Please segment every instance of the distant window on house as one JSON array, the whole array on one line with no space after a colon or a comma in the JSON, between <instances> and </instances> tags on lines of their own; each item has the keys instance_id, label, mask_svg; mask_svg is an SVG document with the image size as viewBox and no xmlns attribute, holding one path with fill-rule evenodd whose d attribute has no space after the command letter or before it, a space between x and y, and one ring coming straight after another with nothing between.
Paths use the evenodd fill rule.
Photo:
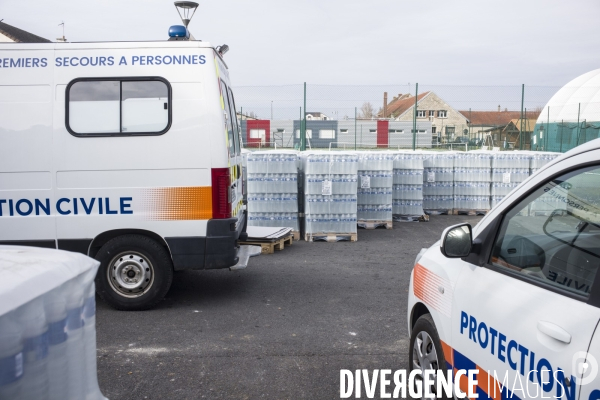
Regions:
<instances>
[{"instance_id":1,"label":"distant window on house","mask_svg":"<svg viewBox=\"0 0 600 400\"><path fill-rule=\"evenodd\" d=\"M335 139L335 130L325 130L321 129L323 130L319 130L319 138L322 139Z\"/></svg>"},{"instance_id":2,"label":"distant window on house","mask_svg":"<svg viewBox=\"0 0 600 400\"><path fill-rule=\"evenodd\" d=\"M392 134L403 134L404 132L404 130L400 129L390 129L389 132L390 134L394 133Z\"/></svg>"},{"instance_id":3,"label":"distant window on house","mask_svg":"<svg viewBox=\"0 0 600 400\"><path fill-rule=\"evenodd\" d=\"M417 130L417 133L420 134L426 134L427 132L427 130L419 130L421 129ZM411 129L411 134L415 132L413 131L415 130Z\"/></svg>"},{"instance_id":4,"label":"distant window on house","mask_svg":"<svg viewBox=\"0 0 600 400\"><path fill-rule=\"evenodd\" d=\"M377 133L377 129L369 129L369 133L375 134Z\"/></svg>"},{"instance_id":5,"label":"distant window on house","mask_svg":"<svg viewBox=\"0 0 600 400\"><path fill-rule=\"evenodd\" d=\"M425 118L427 113L427 111L425 110L417 110L417 117L421 118Z\"/></svg>"},{"instance_id":6,"label":"distant window on house","mask_svg":"<svg viewBox=\"0 0 600 400\"><path fill-rule=\"evenodd\" d=\"M348 134L349 130L347 129L340 129L340 134Z\"/></svg>"},{"instance_id":7,"label":"distant window on house","mask_svg":"<svg viewBox=\"0 0 600 400\"><path fill-rule=\"evenodd\" d=\"M438 118L447 118L447 111L445 110L438 110L437 115Z\"/></svg>"},{"instance_id":8,"label":"distant window on house","mask_svg":"<svg viewBox=\"0 0 600 400\"><path fill-rule=\"evenodd\" d=\"M435 134L436 132L436 127L434 126L432 126L432 134Z\"/></svg>"},{"instance_id":9,"label":"distant window on house","mask_svg":"<svg viewBox=\"0 0 600 400\"><path fill-rule=\"evenodd\" d=\"M433 110L429 110L429 117L434 117L435 115L435 111Z\"/></svg>"},{"instance_id":10,"label":"distant window on house","mask_svg":"<svg viewBox=\"0 0 600 400\"><path fill-rule=\"evenodd\" d=\"M264 138L265 136L265 129L250 129L250 138L253 139Z\"/></svg>"},{"instance_id":11,"label":"distant window on house","mask_svg":"<svg viewBox=\"0 0 600 400\"><path fill-rule=\"evenodd\" d=\"M455 127L447 126L445 128L447 137L448 136L451 136L455 134Z\"/></svg>"},{"instance_id":12,"label":"distant window on house","mask_svg":"<svg viewBox=\"0 0 600 400\"><path fill-rule=\"evenodd\" d=\"M310 139L312 139L312 130L310 129L306 129L306 137ZM300 131L298 128L296 131L296 138L300 138Z\"/></svg>"}]
</instances>

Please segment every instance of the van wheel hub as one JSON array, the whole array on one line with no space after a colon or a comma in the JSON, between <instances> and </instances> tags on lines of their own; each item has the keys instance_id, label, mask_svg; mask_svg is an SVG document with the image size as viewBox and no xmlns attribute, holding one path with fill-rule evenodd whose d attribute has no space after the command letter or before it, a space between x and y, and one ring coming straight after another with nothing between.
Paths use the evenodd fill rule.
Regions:
<instances>
[{"instance_id":1,"label":"van wheel hub","mask_svg":"<svg viewBox=\"0 0 600 400\"><path fill-rule=\"evenodd\" d=\"M154 269L151 263L145 255L136 252L130 251L121 253L114 257L111 261L107 277L112 289L116 292L125 297L138 297L142 295L152 286L154 279Z\"/></svg>"}]
</instances>

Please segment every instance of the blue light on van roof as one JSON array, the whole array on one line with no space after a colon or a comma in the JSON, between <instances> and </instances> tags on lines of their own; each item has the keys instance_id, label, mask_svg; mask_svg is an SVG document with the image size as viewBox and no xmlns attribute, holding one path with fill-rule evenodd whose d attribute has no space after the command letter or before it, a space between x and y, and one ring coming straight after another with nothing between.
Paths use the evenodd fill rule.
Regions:
<instances>
[{"instance_id":1,"label":"blue light on van roof","mask_svg":"<svg viewBox=\"0 0 600 400\"><path fill-rule=\"evenodd\" d=\"M174 25L169 28L169 37L172 38L185 38L189 39L190 34L186 27L182 25Z\"/></svg>"}]
</instances>

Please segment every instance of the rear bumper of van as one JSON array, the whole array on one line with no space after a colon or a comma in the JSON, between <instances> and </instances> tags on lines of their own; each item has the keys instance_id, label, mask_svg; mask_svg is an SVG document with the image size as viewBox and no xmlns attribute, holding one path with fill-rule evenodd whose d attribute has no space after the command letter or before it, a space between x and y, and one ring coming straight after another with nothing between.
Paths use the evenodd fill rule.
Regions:
<instances>
[{"instance_id":1,"label":"rear bumper of van","mask_svg":"<svg viewBox=\"0 0 600 400\"><path fill-rule=\"evenodd\" d=\"M175 270L198 269L217 269L228 268L237 264L239 247L237 243L238 239L245 234L246 214L245 210L240 214L241 218L217 219L208 220L206 237L169 237L165 238L170 250Z\"/></svg>"}]
</instances>

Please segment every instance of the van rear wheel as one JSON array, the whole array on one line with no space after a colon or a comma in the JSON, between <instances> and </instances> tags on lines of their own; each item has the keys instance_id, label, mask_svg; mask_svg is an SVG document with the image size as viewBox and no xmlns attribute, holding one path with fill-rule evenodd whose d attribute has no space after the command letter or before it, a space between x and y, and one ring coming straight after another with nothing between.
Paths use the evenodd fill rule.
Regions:
<instances>
[{"instance_id":1,"label":"van rear wheel","mask_svg":"<svg viewBox=\"0 0 600 400\"><path fill-rule=\"evenodd\" d=\"M101 298L114 308L121 310L145 310L151 308L161 301L167 293L171 285L173 277L173 268L171 259L167 251L157 242L145 236L132 234L117 237L109 241L98 251L96 258L101 264L96 277L96 286L97 292Z\"/></svg>"}]
</instances>

